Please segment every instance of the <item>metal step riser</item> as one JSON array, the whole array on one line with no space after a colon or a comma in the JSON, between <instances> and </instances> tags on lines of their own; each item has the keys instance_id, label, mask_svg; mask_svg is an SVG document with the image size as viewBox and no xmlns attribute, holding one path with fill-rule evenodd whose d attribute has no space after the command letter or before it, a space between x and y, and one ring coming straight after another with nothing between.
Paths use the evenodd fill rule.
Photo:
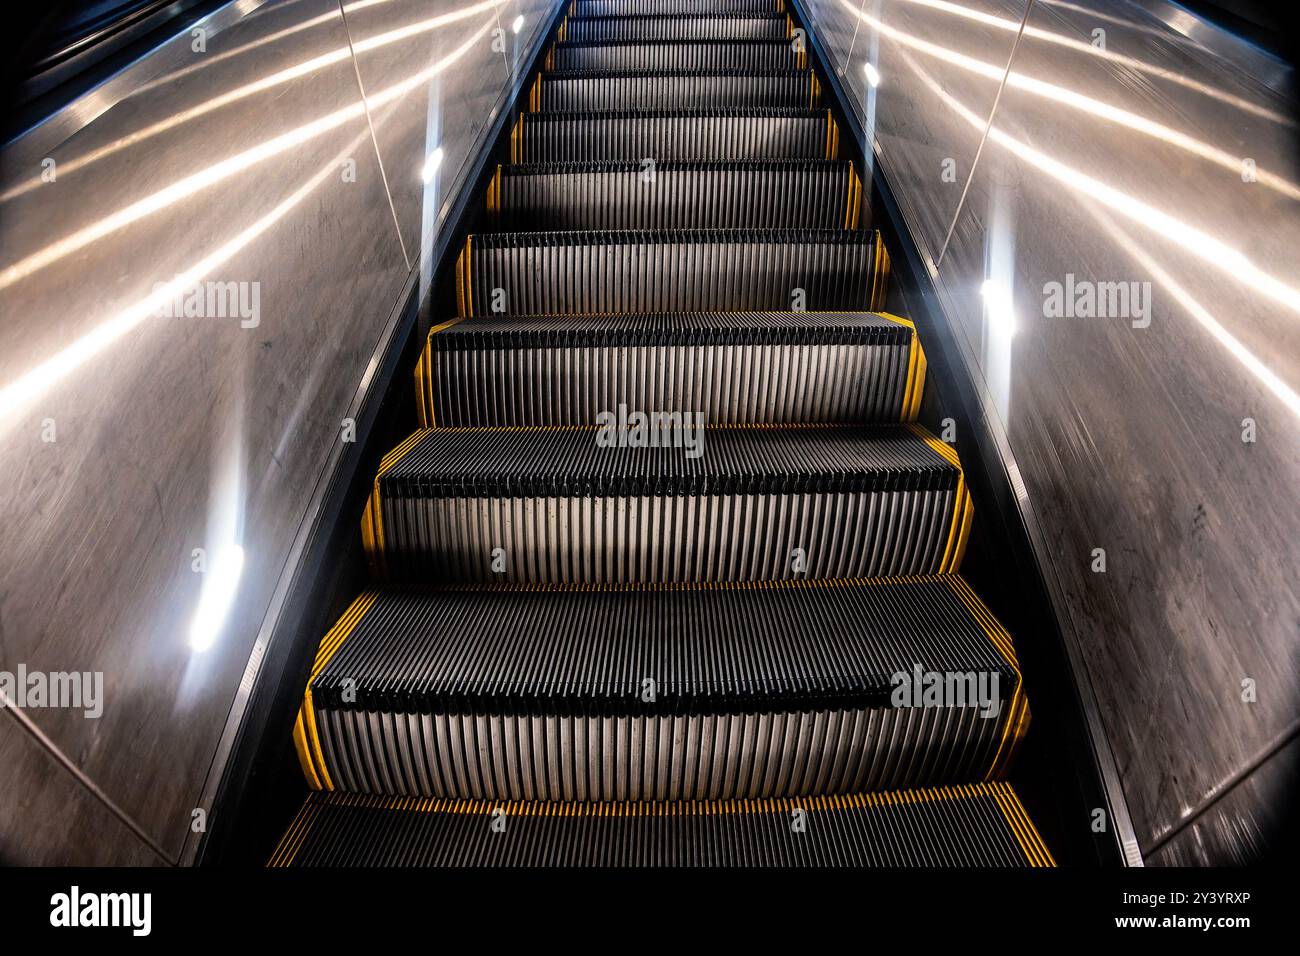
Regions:
<instances>
[{"instance_id":1,"label":"metal step riser","mask_svg":"<svg viewBox=\"0 0 1300 956\"><path fill-rule=\"evenodd\" d=\"M765 41L664 41L652 43L622 43L612 42L589 44L562 42L556 45L548 62L548 69L562 71L584 70L628 72L651 71L687 71L704 73L737 70L762 71L804 69L806 54L800 54L788 40Z\"/></svg>"},{"instance_id":2,"label":"metal step riser","mask_svg":"<svg viewBox=\"0 0 1300 956\"><path fill-rule=\"evenodd\" d=\"M334 785L350 792L498 800L603 801L753 798L847 793L939 784L981 777L989 767L1002 735L1002 720L980 718L977 709L933 707L651 717L639 716L574 717L372 713L317 708L317 725Z\"/></svg>"},{"instance_id":3,"label":"metal step riser","mask_svg":"<svg viewBox=\"0 0 1300 956\"><path fill-rule=\"evenodd\" d=\"M857 193L849 165L802 171L745 169L723 170L666 169L647 164L644 169L594 173L558 172L503 176L501 183L501 210L497 220L500 228L513 231L559 229L808 228L825 229L853 229L862 219L861 208L852 208Z\"/></svg>"},{"instance_id":4,"label":"metal step riser","mask_svg":"<svg viewBox=\"0 0 1300 956\"><path fill-rule=\"evenodd\" d=\"M740 345L705 347L634 347L449 351L432 352L425 358L434 417L438 426L594 425L599 414L622 406L647 412L693 411L712 424L757 424L816 422L884 422L901 420L909 367L910 344L883 346L835 345Z\"/></svg>"},{"instance_id":5,"label":"metal step riser","mask_svg":"<svg viewBox=\"0 0 1300 956\"><path fill-rule=\"evenodd\" d=\"M564 25L563 39L567 42L604 42L632 41L648 43L683 41L780 40L787 38L789 22L785 15L755 16L742 16L724 17L697 16L692 18L651 16L584 18L569 18Z\"/></svg>"},{"instance_id":6,"label":"metal step riser","mask_svg":"<svg viewBox=\"0 0 1300 956\"><path fill-rule=\"evenodd\" d=\"M591 583L759 581L928 574L940 572L958 495L952 490L896 492L703 496L456 498L405 498L387 493L382 499L386 566L395 579L424 584L446 582ZM503 570L494 570L494 559L506 555Z\"/></svg>"},{"instance_id":7,"label":"metal step riser","mask_svg":"<svg viewBox=\"0 0 1300 956\"><path fill-rule=\"evenodd\" d=\"M809 74L792 72L775 76L755 76L743 73L732 75L709 75L545 76L540 86L540 109L545 112L654 109L659 110L767 108L813 109L821 105L821 97Z\"/></svg>"},{"instance_id":8,"label":"metal step riser","mask_svg":"<svg viewBox=\"0 0 1300 956\"><path fill-rule=\"evenodd\" d=\"M757 234L748 241L693 241L668 236L662 241L639 240L634 236L619 242L560 245L573 239L558 238L555 245L522 246L523 239L491 244L486 237L475 237L472 247L466 297L460 304L462 316L689 311L782 311L800 307L810 310L867 310L883 298L875 280L874 244L866 239L840 241L819 238L815 233L782 242L779 236Z\"/></svg>"},{"instance_id":9,"label":"metal step riser","mask_svg":"<svg viewBox=\"0 0 1300 956\"><path fill-rule=\"evenodd\" d=\"M644 16L653 15L696 16L758 14L770 14L784 11L784 4L775 0L577 0L572 9L572 17Z\"/></svg>"},{"instance_id":10,"label":"metal step riser","mask_svg":"<svg viewBox=\"0 0 1300 956\"><path fill-rule=\"evenodd\" d=\"M828 115L776 116L747 115L615 116L572 117L543 113L525 115L514 161L525 163L569 162L592 160L632 161L715 160L724 157L733 161L794 159L809 160L830 160Z\"/></svg>"}]
</instances>

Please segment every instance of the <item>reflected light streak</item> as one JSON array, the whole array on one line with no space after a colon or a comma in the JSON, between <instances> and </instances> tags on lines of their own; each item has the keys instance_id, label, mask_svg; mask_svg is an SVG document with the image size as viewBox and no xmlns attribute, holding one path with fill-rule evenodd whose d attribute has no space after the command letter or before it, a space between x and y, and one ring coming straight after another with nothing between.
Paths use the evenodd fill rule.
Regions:
<instances>
[{"instance_id":1,"label":"reflected light streak","mask_svg":"<svg viewBox=\"0 0 1300 956\"><path fill-rule=\"evenodd\" d=\"M0 389L0 428L15 421L19 410L149 319L159 314L160 309L180 292L203 279L268 230L316 189L326 179L336 175L338 163L362 144L369 135L368 131L353 139L333 161L278 204L272 210L189 268L182 271L147 297L131 305Z\"/></svg>"},{"instance_id":2,"label":"reflected light streak","mask_svg":"<svg viewBox=\"0 0 1300 956\"><path fill-rule=\"evenodd\" d=\"M1300 418L1300 395L1288 385L1218 321L1200 302L1159 265L1139 243L1104 217L1093 214L1120 246L1137 260L1140 265L1230 354L1253 375L1296 416Z\"/></svg>"},{"instance_id":3,"label":"reflected light streak","mask_svg":"<svg viewBox=\"0 0 1300 956\"><path fill-rule=\"evenodd\" d=\"M202 60L190 66L170 72L136 88L131 95L137 95L169 84L188 75L251 51L277 42L314 27L338 21L338 10L331 11L218 54L205 55ZM356 0L356 2L343 5L344 14L375 5L390 2L392 0ZM259 11L274 10L278 12L282 7L264 5Z\"/></svg>"},{"instance_id":4,"label":"reflected light streak","mask_svg":"<svg viewBox=\"0 0 1300 956\"><path fill-rule=\"evenodd\" d=\"M424 165L421 174L421 178L424 184L428 185L432 182L435 175L443 160L444 152L441 147L437 147L429 156Z\"/></svg>"},{"instance_id":5,"label":"reflected light streak","mask_svg":"<svg viewBox=\"0 0 1300 956\"><path fill-rule=\"evenodd\" d=\"M192 196L196 193L353 120L365 118L366 103L357 102L219 162L168 186L39 250L0 272L0 289L4 289L61 259L160 210ZM495 16L450 54L409 78L368 97L369 107L376 109L410 92L460 59L481 39L496 22Z\"/></svg>"},{"instance_id":6,"label":"reflected light streak","mask_svg":"<svg viewBox=\"0 0 1300 956\"><path fill-rule=\"evenodd\" d=\"M1064 87L1013 71L1006 74L1006 85L1062 104L1175 146L1239 174L1242 169L1242 158L1132 112ZM841 4L852 10L859 19L900 44L996 82L1003 81L1004 68L922 39L885 24L865 12L854 10L847 0L840 0ZM1256 171L1256 181L1293 199L1300 200L1300 188L1275 174L1260 169Z\"/></svg>"},{"instance_id":7,"label":"reflected light streak","mask_svg":"<svg viewBox=\"0 0 1300 956\"><path fill-rule=\"evenodd\" d=\"M1015 320L1014 305L1011 293L1003 283L988 278L982 285L980 290L991 325L995 327L1000 335L1008 339L1013 338L1017 330L1017 324Z\"/></svg>"},{"instance_id":8,"label":"reflected light streak","mask_svg":"<svg viewBox=\"0 0 1300 956\"><path fill-rule=\"evenodd\" d=\"M218 549L204 578L199 601L192 620L189 635L190 647L196 652L206 651L213 645L223 629L236 595L244 563L244 551L238 544L229 544Z\"/></svg>"},{"instance_id":9,"label":"reflected light streak","mask_svg":"<svg viewBox=\"0 0 1300 956\"><path fill-rule=\"evenodd\" d=\"M1057 160L1000 130L994 125L989 125L988 141L995 142L1045 174L1079 193L1090 197L1163 237L1257 292L1300 313L1300 292L1260 269L1244 254L1207 233ZM916 74L931 90L960 116L977 129L985 129L985 121L949 94L927 73L911 62Z\"/></svg>"},{"instance_id":10,"label":"reflected light streak","mask_svg":"<svg viewBox=\"0 0 1300 956\"><path fill-rule=\"evenodd\" d=\"M1278 376L1217 322L1209 312L1146 254L1138 244L1119 233L1116 237L1122 246L1138 258L1212 336L1252 374L1294 413L1300 416L1300 399ZM1134 214L1142 204L1052 160L990 126L988 137L1037 167L1042 160L1044 172L1052 170L1058 174L1068 171L1069 176L1053 175L1083 197L1098 198L1115 210L1144 226L1152 224ZM971 111L946 93L933 78L903 53L904 58L927 86L966 120L981 127L985 124ZM1179 231L1171 235L1161 232L1189 252L1222 268L1212 254L1207 256L1198 245L1206 236L1171 219ZM1268 287L1281 286L1291 308L1296 308L1297 292L1266 276ZM1203 238L1188 242L1182 232L1193 233ZM1131 204L1109 202L1116 193ZM1224 248L1239 260L1249 262L1238 251ZM1161 220L1171 218L1152 210ZM1106 223L1113 235L1119 231L1113 226ZM1101 192L1091 191L1090 186L1101 187ZM1234 279L1242 278L1227 270ZM1251 270L1262 275L1251 263Z\"/></svg>"},{"instance_id":11,"label":"reflected light streak","mask_svg":"<svg viewBox=\"0 0 1300 956\"><path fill-rule=\"evenodd\" d=\"M354 44L351 50L345 45L229 91L120 138L86 154L61 161L58 166L58 175L62 177L151 138L239 101L338 63L349 60L354 49L357 53L367 52L430 32L498 6L506 0L485 0L479 3L383 33ZM0 202L7 201L46 185L39 177L34 177L0 194Z\"/></svg>"},{"instance_id":12,"label":"reflected light streak","mask_svg":"<svg viewBox=\"0 0 1300 956\"><path fill-rule=\"evenodd\" d=\"M1245 99L1165 68L1137 59L1094 46L1090 43L1037 27L1025 24L1024 35L1140 71L1229 104L1241 110L1287 126L1294 125L1291 118ZM999 17L944 0L905 0L915 5L954 15L1012 33L1020 33L1021 21ZM1089 16L1098 16L1092 11L1088 11ZM1124 24L1132 30L1133 24Z\"/></svg>"}]
</instances>

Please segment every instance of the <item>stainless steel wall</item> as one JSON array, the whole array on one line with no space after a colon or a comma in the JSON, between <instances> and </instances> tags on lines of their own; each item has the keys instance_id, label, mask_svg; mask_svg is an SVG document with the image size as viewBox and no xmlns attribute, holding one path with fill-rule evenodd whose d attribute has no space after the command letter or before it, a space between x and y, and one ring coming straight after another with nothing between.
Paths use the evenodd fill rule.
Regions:
<instances>
[{"instance_id":1,"label":"stainless steel wall","mask_svg":"<svg viewBox=\"0 0 1300 956\"><path fill-rule=\"evenodd\" d=\"M1277 89L1288 73L1279 63L1163 0L801 0L848 87L935 281L946 313L1023 483L1022 500L1060 617L1083 650L1141 849L1149 863L1234 862L1254 857L1285 807L1300 751L1293 741L1300 726L1300 516L1295 489L1300 488L1300 196L1292 104ZM1108 308L1089 309L1088 293L1103 292Z\"/></svg>"},{"instance_id":2,"label":"stainless steel wall","mask_svg":"<svg viewBox=\"0 0 1300 956\"><path fill-rule=\"evenodd\" d=\"M347 435L346 419L411 271L427 270L430 243L516 76L535 51L554 0L238 0L160 48L5 150L0 161L0 671L102 673L102 715L8 699L0 718L0 862L177 862L218 768L212 763L252 650L330 457ZM222 283L199 307L168 318L168 305L200 283ZM243 310L220 308L227 292Z\"/></svg>"}]
</instances>

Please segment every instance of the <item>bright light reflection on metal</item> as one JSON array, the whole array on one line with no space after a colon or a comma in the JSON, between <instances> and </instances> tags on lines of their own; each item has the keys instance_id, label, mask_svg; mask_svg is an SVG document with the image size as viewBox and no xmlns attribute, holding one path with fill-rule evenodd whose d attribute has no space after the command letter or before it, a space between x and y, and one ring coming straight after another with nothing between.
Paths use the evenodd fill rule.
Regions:
<instances>
[{"instance_id":1,"label":"bright light reflection on metal","mask_svg":"<svg viewBox=\"0 0 1300 956\"><path fill-rule=\"evenodd\" d=\"M221 548L213 557L205 574L199 603L193 617L189 633L190 647L196 652L206 651L213 645L223 629L236 595L244 563L244 553L242 547L232 544Z\"/></svg>"},{"instance_id":2,"label":"bright light reflection on metal","mask_svg":"<svg viewBox=\"0 0 1300 956\"><path fill-rule=\"evenodd\" d=\"M219 162L172 184L37 251L0 272L0 289L6 288L57 261L164 208L186 199L200 191L354 120L364 119L366 105L357 102ZM496 22L492 19L452 53L411 77L369 97L370 108L376 109L405 95L456 62L477 43Z\"/></svg>"},{"instance_id":3,"label":"bright light reflection on metal","mask_svg":"<svg viewBox=\"0 0 1300 956\"><path fill-rule=\"evenodd\" d=\"M426 185L431 183L436 173L442 162L444 154L442 147L438 147L429 155L422 170L421 176L422 180Z\"/></svg>"}]
</instances>

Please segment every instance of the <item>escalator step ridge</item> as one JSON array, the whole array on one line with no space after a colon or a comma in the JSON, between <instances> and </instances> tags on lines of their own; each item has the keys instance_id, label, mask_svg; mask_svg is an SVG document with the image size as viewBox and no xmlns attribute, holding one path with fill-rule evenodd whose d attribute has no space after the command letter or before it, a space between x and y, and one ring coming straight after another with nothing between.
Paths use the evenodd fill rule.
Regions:
<instances>
[{"instance_id":1,"label":"escalator step ridge","mask_svg":"<svg viewBox=\"0 0 1300 956\"><path fill-rule=\"evenodd\" d=\"M960 567L973 512L961 467L938 440L915 425L714 427L651 432L651 447L627 447L615 422L603 433L597 427L435 428L416 432L380 470L363 518L363 540L377 574L390 580L417 583L472 580L628 582L639 581L769 580L796 577L869 577L948 572Z\"/></svg>"},{"instance_id":2,"label":"escalator step ridge","mask_svg":"<svg viewBox=\"0 0 1300 956\"><path fill-rule=\"evenodd\" d=\"M785 40L790 36L791 20L787 14L772 12L758 13L715 13L694 15L688 18L673 14L652 14L589 16L570 16L563 25L559 38L561 42L596 42L627 41L648 42L694 40Z\"/></svg>"},{"instance_id":3,"label":"escalator step ridge","mask_svg":"<svg viewBox=\"0 0 1300 956\"><path fill-rule=\"evenodd\" d=\"M1011 785L999 782L881 793L787 799L632 802L620 804L395 798L345 794L311 793L268 863L272 866L723 866L1048 867L1056 865Z\"/></svg>"},{"instance_id":4,"label":"escalator step ridge","mask_svg":"<svg viewBox=\"0 0 1300 956\"><path fill-rule=\"evenodd\" d=\"M443 323L430 333L416 366L417 413L423 427L578 425L593 424L601 412L624 407L643 410L689 410L710 424L763 424L907 422L917 419L928 364L912 325L896 317L871 313L671 313L555 316L485 317Z\"/></svg>"},{"instance_id":5,"label":"escalator step ridge","mask_svg":"<svg viewBox=\"0 0 1300 956\"><path fill-rule=\"evenodd\" d=\"M489 190L487 205L495 226L513 229L583 230L761 228L859 229L863 220L862 184L853 162L820 160L668 161L650 164L643 160L524 164L503 167Z\"/></svg>"},{"instance_id":6,"label":"escalator step ridge","mask_svg":"<svg viewBox=\"0 0 1300 956\"><path fill-rule=\"evenodd\" d=\"M814 74L803 70L785 69L760 72L751 70L628 72L606 71L555 71L540 75L536 82L532 110L545 112L631 110L636 109L683 110L713 110L766 108L814 109L821 104L821 90Z\"/></svg>"},{"instance_id":7,"label":"escalator step ridge","mask_svg":"<svg viewBox=\"0 0 1300 956\"><path fill-rule=\"evenodd\" d=\"M808 54L797 49L788 39L664 40L649 42L642 40L558 41L545 60L545 70L576 70L631 71L659 70L715 72L721 70L745 70L806 69Z\"/></svg>"},{"instance_id":8,"label":"escalator step ridge","mask_svg":"<svg viewBox=\"0 0 1300 956\"><path fill-rule=\"evenodd\" d=\"M575 0L570 11L570 17L619 16L631 16L651 14L678 16L690 16L761 13L785 13L784 0Z\"/></svg>"},{"instance_id":9,"label":"escalator step ridge","mask_svg":"<svg viewBox=\"0 0 1300 956\"><path fill-rule=\"evenodd\" d=\"M629 799L853 792L946 782L1001 772L1029 717L1015 657L1005 632L975 598L949 575L925 578L825 581L769 587L512 588L500 585L367 595L326 639L331 651L312 677L302 723L315 729L309 749L333 786L370 792L521 799ZM902 674L923 673L967 675L971 697L940 704L891 699ZM683 765L673 754L697 754Z\"/></svg>"},{"instance_id":10,"label":"escalator step ridge","mask_svg":"<svg viewBox=\"0 0 1300 956\"><path fill-rule=\"evenodd\" d=\"M714 311L784 311L796 303L810 310L879 310L885 303L889 264L878 233L867 230L787 229L714 229L710 230L640 230L492 233L470 235L456 265L458 314L463 317L509 314Z\"/></svg>"},{"instance_id":11,"label":"escalator step ridge","mask_svg":"<svg viewBox=\"0 0 1300 956\"><path fill-rule=\"evenodd\" d=\"M730 109L638 109L528 113L521 114L511 133L511 162L528 163L603 159L624 161L695 159L838 159L838 128L829 110L768 107L751 107Z\"/></svg>"}]
</instances>

